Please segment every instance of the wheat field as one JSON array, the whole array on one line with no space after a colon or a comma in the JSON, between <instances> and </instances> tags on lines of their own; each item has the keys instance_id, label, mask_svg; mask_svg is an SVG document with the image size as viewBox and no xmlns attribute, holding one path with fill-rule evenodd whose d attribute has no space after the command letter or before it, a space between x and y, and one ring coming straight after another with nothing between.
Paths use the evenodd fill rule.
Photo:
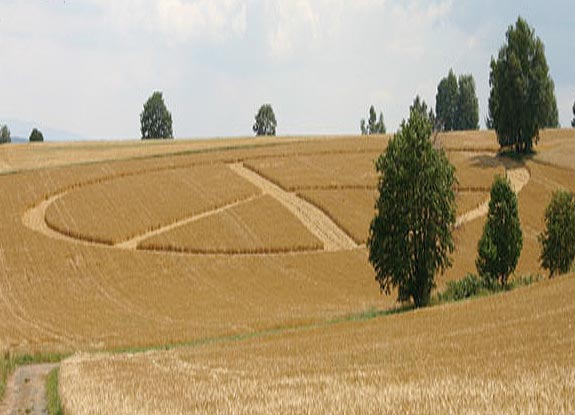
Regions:
<instances>
[{"instance_id":1,"label":"wheat field","mask_svg":"<svg viewBox=\"0 0 575 415\"><path fill-rule=\"evenodd\" d=\"M115 413L120 414L259 414L282 413L345 414L354 413L369 414L474 413L569 414L575 412L575 337L572 330L575 323L575 274L506 294L365 321L341 323L318 328L304 328L242 341L226 341L218 344L134 355L79 355L64 362L60 375L63 406L67 412L75 414Z\"/></svg>"},{"instance_id":2,"label":"wheat field","mask_svg":"<svg viewBox=\"0 0 575 415\"><path fill-rule=\"evenodd\" d=\"M421 337L410 337L410 326L419 327L421 314L439 326L447 338L450 325L480 324L490 307L514 320L518 314L510 298L524 303L525 322L514 328L534 350L550 350L530 330L552 322L544 319L572 309L566 300L574 282L570 277L489 299L365 321L330 324L347 316L396 307L395 296L381 296L365 248L378 183L373 161L385 150L389 137L304 137L202 141L175 140L171 143L106 143L0 146L0 201L4 213L0 218L0 350L10 354L42 352L80 353L62 365L62 391L68 414L119 412L128 409L154 414L169 406L175 393L182 397L168 413L184 413L202 409L208 413L261 413L283 407L282 412L321 412L319 407L348 412L369 412L356 397L417 412L461 412L454 402L463 399L482 413L506 406L488 406L484 399L501 388L504 398L532 384L546 393L529 392L544 408L561 409L548 403L552 398L572 411L573 402L551 389L565 383L564 394L572 392L572 335L565 335L565 348L550 365L541 365L509 347L500 353L516 357L505 363L509 378L487 365L484 378L470 376L482 363L466 357L481 331L469 327L469 337L456 337L446 346L464 361L460 365L430 345L428 359L416 350L427 350ZM518 197L525 245L516 272L517 276L540 273L538 235L543 229L543 211L555 188L575 189L575 173L564 153L575 139L572 130L544 130L539 153L523 163L500 157L493 132L444 133L437 138L456 167L458 216L477 209L486 201L493 176L511 168L525 168L530 174ZM437 290L475 270L476 250L486 217L480 215L456 228L453 267L437 279ZM360 350L407 351L405 358L384 361L399 371L397 377L372 356L364 362ZM350 241L327 249L333 235L324 228L310 229L315 220L337 230ZM448 397L434 392L458 384L465 385L477 395ZM116 351L182 346L171 352L129 355ZM269 192L238 174L237 165L276 190ZM417 377L413 366L429 364L438 371L428 377ZM464 371L451 378L440 367L443 361ZM380 335L390 330L399 336L396 342L378 343ZM161 377L163 364L173 369L175 385ZM299 202L289 208L274 196L280 194ZM267 400L250 394L269 385ZM104 400L111 406L89 412L85 409ZM522 413L537 413L535 401L528 401ZM563 316L557 330L570 326L569 316ZM206 392L220 376L223 388ZM352 369L365 363L369 368L365 375ZM491 334L496 337L503 328L494 322ZM327 390L338 394L330 407ZM544 290L552 306L538 299ZM141 398L150 393L149 408ZM100 385L116 385L117 393Z\"/></svg>"}]
</instances>

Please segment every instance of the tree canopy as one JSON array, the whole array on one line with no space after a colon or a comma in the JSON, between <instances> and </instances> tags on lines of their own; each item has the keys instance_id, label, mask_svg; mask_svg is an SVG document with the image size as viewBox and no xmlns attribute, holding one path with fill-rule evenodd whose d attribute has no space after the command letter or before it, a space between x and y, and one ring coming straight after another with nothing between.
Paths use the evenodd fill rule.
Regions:
<instances>
[{"instance_id":1,"label":"tree canopy","mask_svg":"<svg viewBox=\"0 0 575 415\"><path fill-rule=\"evenodd\" d=\"M30 142L43 142L44 140L44 138L42 132L36 128L34 128L31 133L29 139Z\"/></svg>"},{"instance_id":2,"label":"tree canopy","mask_svg":"<svg viewBox=\"0 0 575 415\"><path fill-rule=\"evenodd\" d=\"M255 122L253 126L253 130L257 136L275 136L276 134L277 121L272 107L270 104L265 104L260 107L255 117Z\"/></svg>"},{"instance_id":3,"label":"tree canopy","mask_svg":"<svg viewBox=\"0 0 575 415\"><path fill-rule=\"evenodd\" d=\"M7 125L2 125L0 128L0 144L5 143L10 143L11 141L11 135L10 130Z\"/></svg>"},{"instance_id":4,"label":"tree canopy","mask_svg":"<svg viewBox=\"0 0 575 415\"><path fill-rule=\"evenodd\" d=\"M455 130L456 120L456 116L458 101L458 95L459 95L457 79L452 69L450 69L448 76L440 81L437 89L436 100L436 114L438 121L441 125L441 129L448 131Z\"/></svg>"},{"instance_id":5,"label":"tree canopy","mask_svg":"<svg viewBox=\"0 0 575 415\"><path fill-rule=\"evenodd\" d=\"M435 284L435 274L451 266L450 254L455 250L451 231L455 220L455 169L448 160L443 150L434 149L431 142L432 124L425 104L418 99L411 109L408 121L403 121L399 131L389 143L386 151L377 159L376 166L379 176L378 188L379 196L375 205L377 212L371 223L368 244L370 261L374 268L382 292L389 294L392 287L398 287L398 301L412 300L417 307L429 304L431 290Z\"/></svg>"},{"instance_id":6,"label":"tree canopy","mask_svg":"<svg viewBox=\"0 0 575 415\"><path fill-rule=\"evenodd\" d=\"M523 244L522 234L519 217L517 198L508 179L497 175L491 188L488 215L481 239L478 244L478 257L476 261L476 265L478 272L484 279L493 283L498 282L505 287L509 276L516 268Z\"/></svg>"},{"instance_id":7,"label":"tree canopy","mask_svg":"<svg viewBox=\"0 0 575 415\"><path fill-rule=\"evenodd\" d=\"M470 75L461 75L458 84L458 95L455 119L455 130L475 130L479 128L479 107L476 92L474 77Z\"/></svg>"},{"instance_id":8,"label":"tree canopy","mask_svg":"<svg viewBox=\"0 0 575 415\"><path fill-rule=\"evenodd\" d=\"M479 106L475 86L475 82L472 75L461 75L458 81L452 69L450 70L448 76L440 81L437 91L436 98L436 115L439 128L445 131L462 130L470 130L479 128Z\"/></svg>"},{"instance_id":9,"label":"tree canopy","mask_svg":"<svg viewBox=\"0 0 575 415\"><path fill-rule=\"evenodd\" d=\"M546 226L545 230L539 237L539 241L542 247L541 259L542 267L549 270L551 278L558 273L567 273L570 269L575 258L575 200L574 195L566 191L558 191L553 194L552 199L545 212L545 222Z\"/></svg>"},{"instance_id":10,"label":"tree canopy","mask_svg":"<svg viewBox=\"0 0 575 415\"><path fill-rule=\"evenodd\" d=\"M142 113L140 115L142 139L169 139L173 138L172 123L172 117L164 102L162 92L156 91L149 98L144 105Z\"/></svg>"},{"instance_id":11,"label":"tree canopy","mask_svg":"<svg viewBox=\"0 0 575 415\"><path fill-rule=\"evenodd\" d=\"M383 118L383 114L381 111L379 115L379 120L377 119L377 115L373 105L369 108L369 116L367 126L365 119L361 119L360 125L361 135L386 134L386 129Z\"/></svg>"},{"instance_id":12,"label":"tree canopy","mask_svg":"<svg viewBox=\"0 0 575 415\"><path fill-rule=\"evenodd\" d=\"M497 134L498 140L501 146L513 146L517 152L530 153L533 148L533 141L538 142L540 128L558 126L558 113L553 83L546 60L543 42L536 36L534 31L525 20L519 17L515 25L509 27L506 36L506 42L499 51L497 59L492 58L490 76L489 119Z\"/></svg>"}]
</instances>

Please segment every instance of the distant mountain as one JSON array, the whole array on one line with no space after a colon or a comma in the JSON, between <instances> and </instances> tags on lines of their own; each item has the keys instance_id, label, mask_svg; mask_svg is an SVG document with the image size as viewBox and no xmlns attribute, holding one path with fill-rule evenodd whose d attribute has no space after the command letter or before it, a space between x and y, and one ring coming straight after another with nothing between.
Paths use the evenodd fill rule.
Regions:
<instances>
[{"instance_id":1,"label":"distant mountain","mask_svg":"<svg viewBox=\"0 0 575 415\"><path fill-rule=\"evenodd\" d=\"M29 139L21 137L13 136L11 138L11 143L21 144L24 143L28 143L29 141Z\"/></svg>"},{"instance_id":2,"label":"distant mountain","mask_svg":"<svg viewBox=\"0 0 575 415\"><path fill-rule=\"evenodd\" d=\"M28 138L33 128L38 128L42 133L44 137L44 141L77 141L88 140L89 138L77 133L73 132L45 127L39 123L14 119L0 119L0 125L5 124L8 126L11 132L12 142L16 143L29 142Z\"/></svg>"}]
</instances>

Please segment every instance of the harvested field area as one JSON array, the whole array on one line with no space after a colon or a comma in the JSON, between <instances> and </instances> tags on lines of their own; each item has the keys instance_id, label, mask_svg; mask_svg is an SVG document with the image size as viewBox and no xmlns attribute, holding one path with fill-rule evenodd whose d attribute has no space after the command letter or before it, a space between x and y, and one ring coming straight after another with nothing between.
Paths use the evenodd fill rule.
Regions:
<instances>
[{"instance_id":1,"label":"harvested field area","mask_svg":"<svg viewBox=\"0 0 575 415\"><path fill-rule=\"evenodd\" d=\"M503 391L530 390L523 382L530 378L537 389L558 400L563 398L538 385L547 380L551 386L570 374L544 366L543 371L527 367L526 377L510 376L522 363L516 359L489 383L494 367L487 365L486 378L447 376L459 367L450 356L441 357L427 345L421 349L438 374L436 378L408 378L400 363L389 363L399 377L392 379L380 370L356 372L344 365L362 365L358 341L372 342L367 351L410 350L405 366L424 365L409 344L418 344L411 328L419 327L415 317L392 316L390 326L378 327L366 338L359 332L345 333L329 322L374 310L385 310L396 305L395 294L381 296L364 245L372 215L377 181L373 161L385 147L389 137L302 138L238 145L234 140L203 151L191 147L176 154L153 153L153 157L97 162L97 156L86 153L89 164L77 165L78 160L63 160L63 149L53 161L72 165L24 171L0 175L0 202L3 207L0 237L0 352L6 350L10 355L124 349L202 344L205 355L194 355L198 349L175 355L157 353L156 367L132 358L136 366L123 366L128 374L144 368L165 399L181 396L185 402L193 398L205 413L220 408L222 394L239 388L237 404L247 403L249 393L277 374L279 383L268 382L274 392L259 408L271 410L282 404L288 413L331 387L347 401L338 406L352 412L369 412L351 398L359 393L370 395L384 389L406 406L417 396L440 412L449 399L433 393L432 382L447 387L460 384L475 391L473 395L455 395L475 406L481 394L495 391L509 380ZM442 143L458 169L460 187L457 198L459 216L475 209L486 197L494 175L506 167L527 184L518 195L524 236L524 248L516 275L540 272L537 236L542 230L542 214L553 190L560 188L574 189L575 171L543 163L538 156L521 162L487 152L493 145L488 134L472 133L457 146L457 134L446 134ZM480 213L456 229L453 267L437 279L438 289L474 270L477 246L486 217ZM180 394L177 387L156 378L168 366L177 381L199 378L197 394L211 386L211 375L222 376L222 389L212 389L210 403L192 394ZM234 355L230 346L218 363L216 343L271 332L276 332L286 346L274 345L271 338L252 339ZM316 251L318 235L310 230L319 216L330 230L352 242ZM134 393L147 393L146 379L130 379L112 364L107 370L95 365L103 380L108 373L134 389ZM172 239L175 245L191 246L189 253L135 249L138 243ZM105 243L92 243L43 231L47 219L86 238L100 237ZM318 329L309 340L292 340L281 330L326 325L335 329ZM306 365L305 347L315 343L332 363L334 371L312 351L309 371L297 372ZM469 347L444 331L439 343L455 353ZM468 335L480 337L496 322L472 320ZM40 158L35 146L30 154L18 149L25 170ZM81 357L73 370L90 381L96 376L84 371L91 359ZM261 165L284 190L243 166ZM478 319L494 310L515 319L516 315L493 305L475 310ZM48 210L30 223L29 211L48 199ZM233 382L222 368L235 356L247 369L231 365L230 373L239 374ZM529 331L523 339L540 350L548 350ZM125 408L140 410L134 396L126 393ZM97 396L99 386L77 383L90 396ZM436 321L458 328L455 317L446 314ZM561 310L540 306L541 316L561 314ZM175 402L173 412L189 410L192 404ZM406 337L395 342L384 333L397 334L401 327ZM536 326L518 326L511 335L516 337ZM246 363L261 345L262 360ZM548 149L558 148L562 139L549 138ZM121 405L121 395L110 395L110 405ZM134 158L149 153L134 145ZM289 346L298 355L290 367ZM300 241L313 252L296 251ZM372 343L375 338L386 338L387 344ZM427 310L409 314L416 316L437 311ZM449 365L449 371L441 371L442 361ZM284 397L292 391L297 402ZM113 153L100 149L104 159ZM127 147L119 155L129 157ZM553 342L555 333L545 332ZM276 360L271 348L279 350Z\"/></svg>"},{"instance_id":2,"label":"harvested field area","mask_svg":"<svg viewBox=\"0 0 575 415\"><path fill-rule=\"evenodd\" d=\"M163 233L145 240L137 246L146 249L202 253L263 253L286 252L318 250L323 248L323 244L306 229L284 206L271 196L264 195L192 222L168 232Z\"/></svg>"},{"instance_id":3,"label":"harvested field area","mask_svg":"<svg viewBox=\"0 0 575 415\"><path fill-rule=\"evenodd\" d=\"M161 226L251 197L260 193L258 189L235 174L225 164L214 164L133 175L90 185L67 192L51 204L46 211L46 222L52 228L64 234L71 235L84 240L95 241L112 245Z\"/></svg>"},{"instance_id":4,"label":"harvested field area","mask_svg":"<svg viewBox=\"0 0 575 415\"><path fill-rule=\"evenodd\" d=\"M473 152L449 152L447 156L456 169L456 175L458 182L458 188L464 191L473 190L488 191L493 183L493 179L496 174L503 176L505 175L505 168L504 161L497 157L495 153Z\"/></svg>"},{"instance_id":5,"label":"harvested field area","mask_svg":"<svg viewBox=\"0 0 575 415\"><path fill-rule=\"evenodd\" d=\"M310 412L315 414L382 413L466 413L471 410L477 414L512 413L541 413L568 414L575 411L575 335L571 328L575 323L575 304L570 300L575 294L575 275L560 278L501 295L396 315L284 332L242 341L227 341L209 346L133 355L80 355L64 362L60 371L62 399L66 413L78 415L93 413L96 406L103 413L132 414L252 413L257 414Z\"/></svg>"},{"instance_id":6,"label":"harvested field area","mask_svg":"<svg viewBox=\"0 0 575 415\"><path fill-rule=\"evenodd\" d=\"M341 153L306 155L290 157L250 160L245 163L247 167L276 183L283 188L290 191L301 189L319 189L332 188L336 189L349 187L362 188L375 187L377 183L377 175L374 162L383 150L376 152Z\"/></svg>"},{"instance_id":7,"label":"harvested field area","mask_svg":"<svg viewBox=\"0 0 575 415\"><path fill-rule=\"evenodd\" d=\"M316 190L299 190L298 195L316 205L326 213L359 244L365 244L369 233L369 227L375 213L374 207L377 195L377 189L318 189Z\"/></svg>"}]
</instances>

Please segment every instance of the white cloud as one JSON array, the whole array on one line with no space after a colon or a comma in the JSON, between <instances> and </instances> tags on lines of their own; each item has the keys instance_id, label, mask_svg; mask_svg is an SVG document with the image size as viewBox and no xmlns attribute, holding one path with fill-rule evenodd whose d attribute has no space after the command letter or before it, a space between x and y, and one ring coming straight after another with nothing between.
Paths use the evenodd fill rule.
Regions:
<instances>
[{"instance_id":1,"label":"white cloud","mask_svg":"<svg viewBox=\"0 0 575 415\"><path fill-rule=\"evenodd\" d=\"M243 35L247 29L247 0L125 0L121 1L113 0L105 0L98 3L111 17L117 29L121 31L141 29L161 34L169 43L191 41L223 41L229 38Z\"/></svg>"}]
</instances>

